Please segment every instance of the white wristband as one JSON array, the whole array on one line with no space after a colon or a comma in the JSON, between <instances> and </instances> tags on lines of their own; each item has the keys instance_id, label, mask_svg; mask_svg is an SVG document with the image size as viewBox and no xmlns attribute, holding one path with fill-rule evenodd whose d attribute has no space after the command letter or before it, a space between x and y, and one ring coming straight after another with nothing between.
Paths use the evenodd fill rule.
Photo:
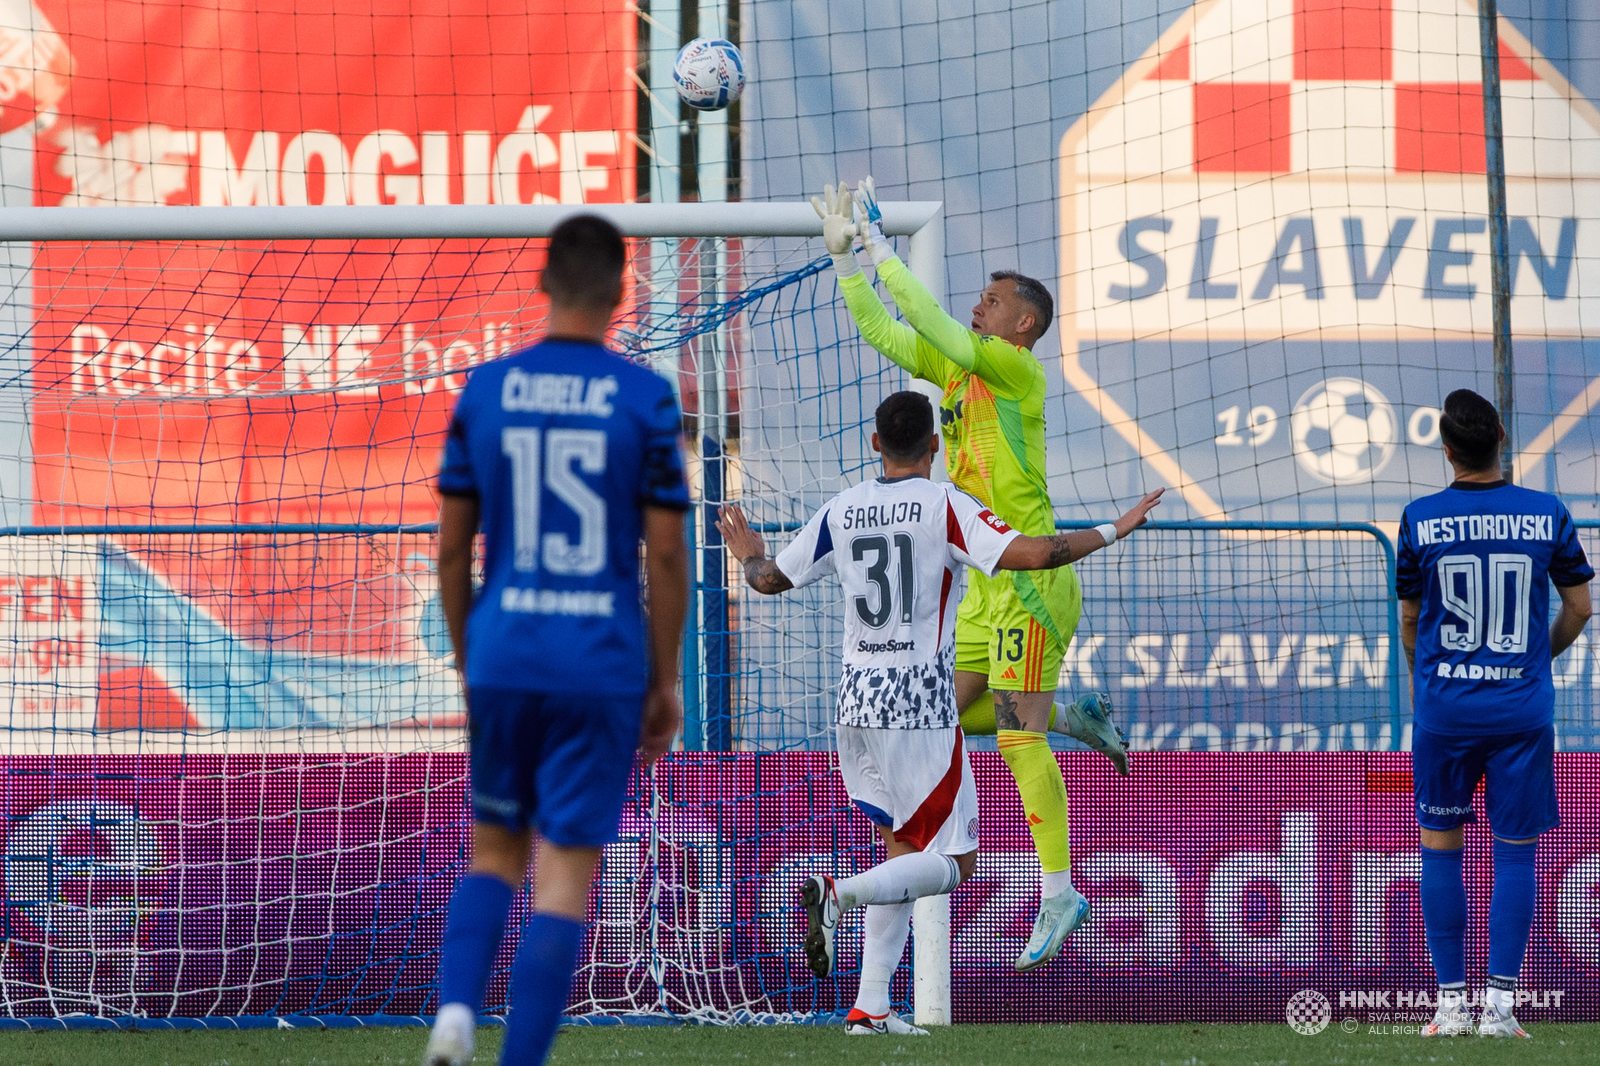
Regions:
<instances>
[{"instance_id":1,"label":"white wristband","mask_svg":"<svg viewBox=\"0 0 1600 1066\"><path fill-rule=\"evenodd\" d=\"M1118 535L1116 527L1113 523L1105 523L1094 527L1097 532L1101 534L1107 547L1113 544L1118 540Z\"/></svg>"},{"instance_id":2,"label":"white wristband","mask_svg":"<svg viewBox=\"0 0 1600 1066\"><path fill-rule=\"evenodd\" d=\"M861 268L854 251L831 255L836 275L840 280L861 273Z\"/></svg>"}]
</instances>

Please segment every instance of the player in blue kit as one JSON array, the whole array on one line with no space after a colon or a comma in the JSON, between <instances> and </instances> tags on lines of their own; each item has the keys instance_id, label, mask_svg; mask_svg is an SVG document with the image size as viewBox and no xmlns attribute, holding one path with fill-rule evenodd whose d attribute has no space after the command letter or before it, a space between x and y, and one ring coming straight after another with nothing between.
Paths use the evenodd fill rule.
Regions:
<instances>
[{"instance_id":1,"label":"player in blue kit","mask_svg":"<svg viewBox=\"0 0 1600 1066\"><path fill-rule=\"evenodd\" d=\"M535 1066L545 1059L569 994L593 871L602 846L614 840L636 747L649 762L667 750L679 728L678 657L687 601L686 490L679 444L680 414L668 381L602 347L622 295L626 246L614 225L590 214L562 222L551 235L541 285L551 304L547 332L542 342L475 370L459 399L449 428L440 480L439 578L443 605L469 704L473 846L471 865L451 898L439 963L439 1010L426 1053L426 1066L463 1066L473 1058L474 1026L515 891L522 885L536 831L535 897L513 961L509 1023L501 1059L508 1066ZM484 584L475 597L471 585L473 543L480 526L484 534ZM650 608L642 609L639 575L642 537Z\"/></svg>"},{"instance_id":2,"label":"player in blue kit","mask_svg":"<svg viewBox=\"0 0 1600 1066\"><path fill-rule=\"evenodd\" d=\"M1538 836L1559 824L1553 769L1553 659L1577 640L1592 612L1588 583L1594 576L1566 507L1555 496L1511 485L1501 477L1498 459L1504 432L1494 406L1474 392L1459 389L1447 396L1439 422L1445 454L1456 475L1448 489L1412 502L1401 515L1396 587L1401 609L1402 642L1413 667L1414 715L1412 762L1422 858L1420 896L1428 943L1440 987L1436 1014L1422 1036L1460 1036L1475 1028L1465 987L1464 937L1468 909L1463 872L1463 826L1475 821L1471 798L1480 780L1485 783L1485 807L1493 836L1494 884L1489 911L1488 983L1476 1028L1479 1036L1528 1036L1514 1017L1515 986L1525 954L1537 896L1535 861ZM1560 612L1546 631L1551 582L1561 599Z\"/></svg>"}]
</instances>

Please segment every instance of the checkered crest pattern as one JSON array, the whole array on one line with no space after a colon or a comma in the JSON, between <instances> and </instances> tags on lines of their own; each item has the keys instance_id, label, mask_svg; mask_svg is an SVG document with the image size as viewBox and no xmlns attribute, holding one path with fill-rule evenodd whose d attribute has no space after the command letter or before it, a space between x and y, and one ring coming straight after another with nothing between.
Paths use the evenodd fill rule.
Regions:
<instances>
[{"instance_id":1,"label":"checkered crest pattern","mask_svg":"<svg viewBox=\"0 0 1600 1066\"><path fill-rule=\"evenodd\" d=\"M1479 31L1475 4L1463 0L1203 0L1159 42L1143 77L1126 83L1120 99L1106 99L1089 139L1089 171L1096 174L1157 175L1287 174L1292 173L1469 174L1485 172ZM1516 31L1501 21L1500 57L1508 174L1555 177L1600 174L1600 113L1574 94Z\"/></svg>"}]
</instances>

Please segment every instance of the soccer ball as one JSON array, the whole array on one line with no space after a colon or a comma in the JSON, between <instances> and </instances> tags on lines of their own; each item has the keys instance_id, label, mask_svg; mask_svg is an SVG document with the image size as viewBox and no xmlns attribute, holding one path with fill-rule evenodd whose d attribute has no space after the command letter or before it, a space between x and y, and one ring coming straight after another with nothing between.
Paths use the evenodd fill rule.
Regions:
<instances>
[{"instance_id":1,"label":"soccer ball","mask_svg":"<svg viewBox=\"0 0 1600 1066\"><path fill-rule=\"evenodd\" d=\"M744 61L740 50L730 42L722 39L696 38L682 48L674 65L674 79L679 97L693 108L707 111L724 109L739 98L745 85Z\"/></svg>"},{"instance_id":2,"label":"soccer ball","mask_svg":"<svg viewBox=\"0 0 1600 1066\"><path fill-rule=\"evenodd\" d=\"M1374 387L1357 378L1329 378L1306 392L1295 406L1290 423L1295 457L1303 469L1322 481L1337 485L1369 482L1392 458L1398 442L1398 419L1388 399Z\"/></svg>"}]
</instances>

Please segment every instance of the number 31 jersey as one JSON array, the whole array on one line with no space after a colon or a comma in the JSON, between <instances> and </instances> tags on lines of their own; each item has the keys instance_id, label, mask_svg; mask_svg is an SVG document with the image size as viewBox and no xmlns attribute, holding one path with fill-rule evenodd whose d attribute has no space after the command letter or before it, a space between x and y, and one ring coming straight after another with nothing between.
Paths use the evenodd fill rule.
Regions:
<instances>
[{"instance_id":1,"label":"number 31 jersey","mask_svg":"<svg viewBox=\"0 0 1600 1066\"><path fill-rule=\"evenodd\" d=\"M467 626L467 685L527 691L629 695L646 689L650 661L640 597L639 563L643 508L687 509L688 500L679 448L680 418L670 384L664 378L593 343L548 340L475 369L462 392L450 424L438 486L441 494L477 496L484 539L484 583L473 603Z\"/></svg>"},{"instance_id":2,"label":"number 31 jersey","mask_svg":"<svg viewBox=\"0 0 1600 1066\"><path fill-rule=\"evenodd\" d=\"M793 542L776 557L776 565L797 588L836 573L844 595L845 615L843 661L835 718L838 725L879 728L952 728L959 722L954 697L954 632L956 601L952 594L958 568L969 565L993 577L1006 546L1018 535L975 498L950 485L914 476L863 482L835 496L807 524Z\"/></svg>"},{"instance_id":3,"label":"number 31 jersey","mask_svg":"<svg viewBox=\"0 0 1600 1066\"><path fill-rule=\"evenodd\" d=\"M1402 599L1421 598L1413 680L1415 725L1436 734L1497 735L1543 728L1553 721L1554 691L1549 636L1550 582L1570 588L1594 578L1568 509L1553 495L1507 484L1457 482L1448 489L1412 502L1401 515L1395 592Z\"/></svg>"}]
</instances>

